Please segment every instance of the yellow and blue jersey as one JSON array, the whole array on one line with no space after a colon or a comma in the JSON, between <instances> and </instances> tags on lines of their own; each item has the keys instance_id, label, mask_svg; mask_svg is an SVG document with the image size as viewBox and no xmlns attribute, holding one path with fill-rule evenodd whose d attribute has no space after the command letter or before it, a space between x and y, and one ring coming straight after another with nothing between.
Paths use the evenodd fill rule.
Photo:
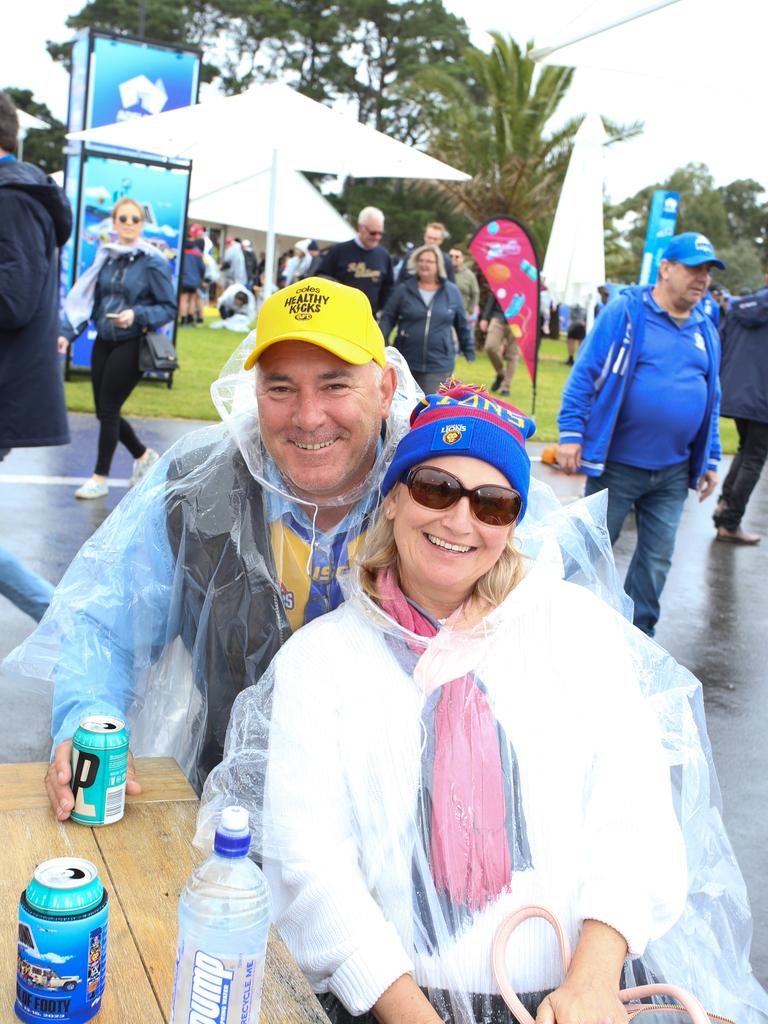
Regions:
<instances>
[{"instance_id":1,"label":"yellow and blue jersey","mask_svg":"<svg viewBox=\"0 0 768 1024\"><path fill-rule=\"evenodd\" d=\"M369 523L373 502L364 508L356 506L330 534L313 528L312 522L293 501L283 500L270 493L268 503L272 549L284 606L292 630L336 608L344 599L338 580L339 575L347 570L351 560L359 549Z\"/></svg>"}]
</instances>

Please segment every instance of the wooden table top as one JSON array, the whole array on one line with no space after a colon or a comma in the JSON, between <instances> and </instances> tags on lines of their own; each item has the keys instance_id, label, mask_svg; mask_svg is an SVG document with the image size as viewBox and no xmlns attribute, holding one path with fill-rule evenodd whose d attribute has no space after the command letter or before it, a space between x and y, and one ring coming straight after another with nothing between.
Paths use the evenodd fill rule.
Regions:
<instances>
[{"instance_id":1,"label":"wooden table top","mask_svg":"<svg viewBox=\"0 0 768 1024\"><path fill-rule=\"evenodd\" d=\"M96 1019L100 1024L159 1024L169 1021L177 938L177 909L181 888L203 855L191 844L197 815L197 797L175 763L171 759L151 758L137 760L137 774L145 791L140 796L127 799L124 819L100 829L55 820L42 783L48 764L0 765L0 827L4 863L0 878L0 998L0 1022L18 1022L14 1012L18 901L37 864L52 857L75 856L94 862L110 898L107 979L101 1011ZM329 1024L308 984L273 928L270 935L261 1012L261 1024Z\"/></svg>"}]
</instances>

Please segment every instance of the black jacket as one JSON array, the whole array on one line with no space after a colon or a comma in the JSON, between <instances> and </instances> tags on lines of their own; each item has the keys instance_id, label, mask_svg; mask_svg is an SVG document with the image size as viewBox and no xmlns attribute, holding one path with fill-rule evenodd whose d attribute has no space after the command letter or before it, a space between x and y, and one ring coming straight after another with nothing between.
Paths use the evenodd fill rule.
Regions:
<instances>
[{"instance_id":1,"label":"black jacket","mask_svg":"<svg viewBox=\"0 0 768 1024\"><path fill-rule=\"evenodd\" d=\"M724 416L768 423L768 289L762 289L754 294L733 300L722 330L722 355L720 378L722 392L720 413Z\"/></svg>"},{"instance_id":2,"label":"black jacket","mask_svg":"<svg viewBox=\"0 0 768 1024\"><path fill-rule=\"evenodd\" d=\"M34 165L3 159L0 163L0 448L68 444L69 435L60 361L57 349L59 290L58 248L68 239L72 226L71 209L62 189Z\"/></svg>"},{"instance_id":3,"label":"black jacket","mask_svg":"<svg viewBox=\"0 0 768 1024\"><path fill-rule=\"evenodd\" d=\"M258 682L291 632L281 598L275 570L261 487L248 471L239 452L234 451L208 475L199 474L200 451L173 460L168 470L167 521L168 535L182 583L181 607L177 608L180 634L187 649L198 653L193 659L196 687L203 696L204 720L198 739L195 776L190 779L198 794L212 768L222 760L226 731L233 702L241 690Z\"/></svg>"}]
</instances>

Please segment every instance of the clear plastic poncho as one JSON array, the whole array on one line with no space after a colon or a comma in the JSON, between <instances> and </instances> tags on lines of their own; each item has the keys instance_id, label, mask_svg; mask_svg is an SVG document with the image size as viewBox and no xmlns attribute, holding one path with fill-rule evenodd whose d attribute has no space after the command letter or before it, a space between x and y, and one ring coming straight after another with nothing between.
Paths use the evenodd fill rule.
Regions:
<instances>
[{"instance_id":1,"label":"clear plastic poncho","mask_svg":"<svg viewBox=\"0 0 768 1024\"><path fill-rule=\"evenodd\" d=\"M341 523L329 530L316 528L320 505L303 502L291 493L261 442L255 391L256 370L241 369L253 342L245 338L212 387L212 397L225 423L189 432L167 452L137 489L130 491L78 553L57 588L50 608L34 633L7 658L8 668L30 678L27 693L34 693L33 678L54 682L52 735L55 744L71 737L83 716L92 713L113 714L127 721L134 755L173 755L198 791L208 771L220 761L232 701L243 688L257 682L280 647L304 617L330 610L344 598L335 579L361 541L393 451L408 426L410 413L421 394L400 355L393 349L386 350L399 381L369 477L355 490L327 501L323 506L350 506Z\"/></svg>"},{"instance_id":2,"label":"clear plastic poncho","mask_svg":"<svg viewBox=\"0 0 768 1024\"><path fill-rule=\"evenodd\" d=\"M662 980L690 989L707 1008L745 1024L768 1018L768 998L751 974L748 957L752 925L744 884L724 829L698 680L624 618L589 591L559 579L564 571L606 596L615 593L610 544L604 528L604 494L560 508L539 488L518 539L534 555L527 576L502 605L471 630L444 625L432 640L409 633L360 590L354 572L347 577L348 600L339 610L306 626L284 646L260 684L237 697L222 762L204 786L196 843L207 850L221 809L234 801L248 806L255 829L252 852L262 860L272 888L277 927L333 1018L364 1013L399 975L410 971L444 1019L462 1023L501 1020L490 964L492 934L505 915L523 904L542 903L558 914L575 945L581 920L591 917L609 923L625 936L630 950L623 985ZM483 691L495 717L505 798L504 821L495 823L509 849L510 877L484 897L453 891L435 870L428 818L438 797L435 779L435 715L441 691L463 675ZM545 923L532 921L513 935L506 962L511 982L531 1010L563 979L554 942ZM490 862L495 852L481 834L480 858ZM463 807L461 820L478 821L474 807Z\"/></svg>"}]
</instances>

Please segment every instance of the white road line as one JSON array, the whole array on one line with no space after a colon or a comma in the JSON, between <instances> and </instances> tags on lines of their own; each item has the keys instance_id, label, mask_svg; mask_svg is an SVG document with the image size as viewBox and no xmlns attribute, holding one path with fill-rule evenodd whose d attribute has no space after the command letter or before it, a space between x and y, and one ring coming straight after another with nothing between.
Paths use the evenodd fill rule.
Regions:
<instances>
[{"instance_id":1,"label":"white road line","mask_svg":"<svg viewBox=\"0 0 768 1024\"><path fill-rule=\"evenodd\" d=\"M0 473L0 484L26 484L76 486L83 484L88 478L57 476L8 474ZM130 480L121 478L108 478L108 486L118 488L128 488Z\"/></svg>"}]
</instances>

